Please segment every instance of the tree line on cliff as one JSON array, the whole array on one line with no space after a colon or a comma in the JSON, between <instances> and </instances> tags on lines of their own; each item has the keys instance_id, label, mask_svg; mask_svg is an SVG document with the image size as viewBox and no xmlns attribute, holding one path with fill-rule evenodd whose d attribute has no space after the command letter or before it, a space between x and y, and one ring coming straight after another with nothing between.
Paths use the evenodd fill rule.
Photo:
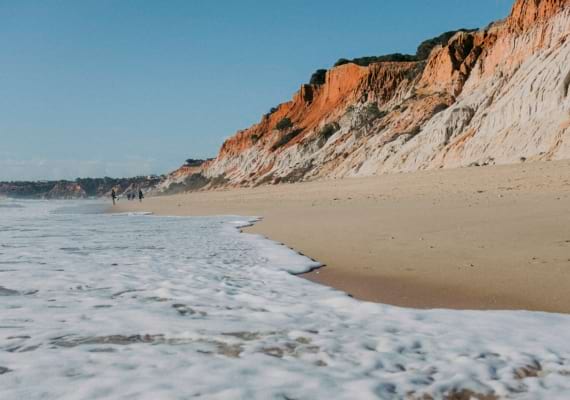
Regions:
<instances>
[{"instance_id":1,"label":"tree line on cliff","mask_svg":"<svg viewBox=\"0 0 570 400\"><path fill-rule=\"evenodd\" d=\"M436 37L425 40L418 46L415 54L409 54L395 53L377 56L368 56L351 59L341 58L334 63L333 67L337 67L343 65L351 63L361 66L369 66L370 64L382 62L417 62L427 60L432 50L437 46L445 46L453 36L459 32L472 32L477 29L467 29L463 28L461 29L445 32ZM311 77L309 83L313 85L321 85L325 83L327 69L318 69Z\"/></svg>"},{"instance_id":2,"label":"tree line on cliff","mask_svg":"<svg viewBox=\"0 0 570 400\"><path fill-rule=\"evenodd\" d=\"M75 180L39 181L22 181L0 182L0 195L15 198L46 199L60 199L77 198L100 197L108 195L113 188L118 194L137 188L147 189L152 188L160 182L163 177L155 176L140 176L129 178L113 178L109 177L99 178L78 178Z\"/></svg>"}]
</instances>

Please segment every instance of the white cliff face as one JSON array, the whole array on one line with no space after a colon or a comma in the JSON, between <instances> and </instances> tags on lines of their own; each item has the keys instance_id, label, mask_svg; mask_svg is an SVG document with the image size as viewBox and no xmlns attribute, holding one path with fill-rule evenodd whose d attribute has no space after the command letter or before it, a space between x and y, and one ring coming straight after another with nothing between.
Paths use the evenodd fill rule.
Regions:
<instances>
[{"instance_id":1,"label":"white cliff face","mask_svg":"<svg viewBox=\"0 0 570 400\"><path fill-rule=\"evenodd\" d=\"M514 163L526 160L550 160L570 157L570 94L568 88L570 81L570 10L566 9L555 17L547 26L538 26L522 35L512 34L499 41L489 51L489 56L480 60L455 103L447 109L433 116L416 135L402 135L389 144L382 143L390 131L379 132L352 153L350 163L342 163L334 172L335 176L369 175L397 171L408 171L433 168L452 168L477 164L500 163ZM520 59L520 63L506 62L503 66L499 61L490 66L489 57L496 57L500 60ZM537 37L546 43L546 47L536 48ZM530 48L535 50L525 58L521 54Z\"/></svg>"},{"instance_id":2,"label":"white cliff face","mask_svg":"<svg viewBox=\"0 0 570 400\"><path fill-rule=\"evenodd\" d=\"M284 104L250 129L240 132L226 142L217 158L204 164L198 173L209 182L203 187L224 186L246 186L333 177L366 176L392 172L570 158L570 0L517 0L510 17L481 31L457 33L444 47L435 48L427 61L412 63L378 63L365 68L347 64L328 71L325 85L305 85L292 101ZM286 117L291 119L293 127L285 131L276 129L277 122Z\"/></svg>"},{"instance_id":3,"label":"white cliff face","mask_svg":"<svg viewBox=\"0 0 570 400\"><path fill-rule=\"evenodd\" d=\"M459 98L452 107L433 118L422 130L420 134L400 149L399 154L406 159L400 165L396 162L392 168L411 170L421 168L456 167L485 162L491 160L496 163L514 163L523 159L532 160L541 159L546 160L570 157L568 143L569 139L570 103L568 95L568 84L570 73L570 43L567 39L570 33L570 10L566 10L555 19L550 27L552 31L548 46L535 52L522 60L520 65L508 66L504 70L498 65L493 75L487 78L473 74ZM542 27L538 27L522 36L511 36L510 53L503 53L503 58L516 57L525 45L532 45L534 38L541 35Z\"/></svg>"}]
</instances>

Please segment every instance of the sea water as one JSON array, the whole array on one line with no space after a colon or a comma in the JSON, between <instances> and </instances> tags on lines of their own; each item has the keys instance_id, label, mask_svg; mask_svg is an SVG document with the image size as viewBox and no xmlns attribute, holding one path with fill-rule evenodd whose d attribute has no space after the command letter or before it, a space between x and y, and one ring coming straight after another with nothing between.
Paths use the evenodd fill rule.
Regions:
<instances>
[{"instance_id":1,"label":"sea water","mask_svg":"<svg viewBox=\"0 0 570 400\"><path fill-rule=\"evenodd\" d=\"M294 274L313 269L319 264L260 236L241 233L237 229L255 219L234 216L198 218L164 217L137 214L107 215L98 202L5 201L0 201L0 399L187 399L194 398L239 399L379 399L421 398L425 393L437 399L460 391L528 399L570 399L570 316L528 312L422 311L356 301L344 293L306 281Z\"/></svg>"}]
</instances>

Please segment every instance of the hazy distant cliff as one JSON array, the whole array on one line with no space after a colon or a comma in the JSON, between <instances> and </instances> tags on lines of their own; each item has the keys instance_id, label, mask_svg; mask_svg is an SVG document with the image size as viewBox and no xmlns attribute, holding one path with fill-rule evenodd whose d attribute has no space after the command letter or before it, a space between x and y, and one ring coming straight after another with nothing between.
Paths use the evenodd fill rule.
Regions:
<instances>
[{"instance_id":1,"label":"hazy distant cliff","mask_svg":"<svg viewBox=\"0 0 570 400\"><path fill-rule=\"evenodd\" d=\"M184 167L170 175L160 186L163 190L174 184L192 189L220 186L244 186L331 177L361 176L400 171L570 158L570 0L517 0L509 17L480 30L458 32L434 48L425 60L420 57L395 57L396 61L382 61L363 66L348 62L321 73L312 84L303 85L290 101L275 108L257 124L236 134L225 142L216 158L196 167Z\"/></svg>"},{"instance_id":2,"label":"hazy distant cliff","mask_svg":"<svg viewBox=\"0 0 570 400\"><path fill-rule=\"evenodd\" d=\"M137 192L139 188L145 191L152 189L161 181L161 177L151 176L146 177L122 178L80 178L73 181L26 181L0 182L0 196L19 198L42 199L81 199L91 197L100 197L109 196L113 188L120 195L129 192Z\"/></svg>"}]
</instances>

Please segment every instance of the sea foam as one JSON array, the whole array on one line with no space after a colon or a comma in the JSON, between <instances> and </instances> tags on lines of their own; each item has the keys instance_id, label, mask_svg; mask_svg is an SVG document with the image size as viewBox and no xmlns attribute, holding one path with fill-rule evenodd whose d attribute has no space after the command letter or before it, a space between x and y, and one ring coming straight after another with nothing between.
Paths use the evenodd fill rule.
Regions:
<instances>
[{"instance_id":1,"label":"sea foam","mask_svg":"<svg viewBox=\"0 0 570 400\"><path fill-rule=\"evenodd\" d=\"M190 218L131 215L112 216L85 212L87 203L37 202L11 202L19 207L0 207L0 399L168 399L209 398L222 399L359 399L442 398L460 393L490 394L516 399L567 399L570 392L570 316L530 312L415 310L357 301L338 291L305 280L292 275L315 268L319 264L261 236L239 233L239 228L256 220L239 216Z\"/></svg>"}]
</instances>

